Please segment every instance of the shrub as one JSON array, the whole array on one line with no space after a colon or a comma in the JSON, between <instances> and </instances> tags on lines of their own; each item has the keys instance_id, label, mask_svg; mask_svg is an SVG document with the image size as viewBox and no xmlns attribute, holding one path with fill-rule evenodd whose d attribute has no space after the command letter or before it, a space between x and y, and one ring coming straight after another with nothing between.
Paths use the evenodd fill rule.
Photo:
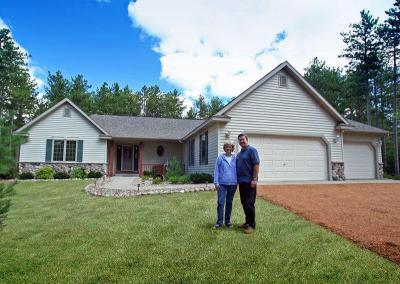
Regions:
<instances>
[{"instance_id":1,"label":"shrub","mask_svg":"<svg viewBox=\"0 0 400 284\"><path fill-rule=\"evenodd\" d=\"M72 177L75 178L81 179L86 178L87 175L86 174L85 170L82 168L74 168L72 171Z\"/></svg>"},{"instance_id":2,"label":"shrub","mask_svg":"<svg viewBox=\"0 0 400 284\"><path fill-rule=\"evenodd\" d=\"M150 171L143 171L143 178L144 176L149 177L153 177L154 176L154 172Z\"/></svg>"},{"instance_id":3,"label":"shrub","mask_svg":"<svg viewBox=\"0 0 400 284\"><path fill-rule=\"evenodd\" d=\"M34 174L30 172L24 172L19 175L19 179L25 180L30 179L34 179Z\"/></svg>"},{"instance_id":4,"label":"shrub","mask_svg":"<svg viewBox=\"0 0 400 284\"><path fill-rule=\"evenodd\" d=\"M162 182L162 178L161 177L157 177L153 179L153 184L161 184Z\"/></svg>"},{"instance_id":5,"label":"shrub","mask_svg":"<svg viewBox=\"0 0 400 284\"><path fill-rule=\"evenodd\" d=\"M174 156L169 162L168 164L167 171L165 175L168 181L169 177L173 176L177 177L181 176L181 167L179 162Z\"/></svg>"},{"instance_id":6,"label":"shrub","mask_svg":"<svg viewBox=\"0 0 400 284\"><path fill-rule=\"evenodd\" d=\"M179 182L179 178L181 177L177 176L169 176L167 180L172 184L178 184Z\"/></svg>"},{"instance_id":7,"label":"shrub","mask_svg":"<svg viewBox=\"0 0 400 284\"><path fill-rule=\"evenodd\" d=\"M184 175L180 176L170 176L168 180L171 184L189 184L190 182L190 178L187 176Z\"/></svg>"},{"instance_id":8,"label":"shrub","mask_svg":"<svg viewBox=\"0 0 400 284\"><path fill-rule=\"evenodd\" d=\"M39 168L36 172L35 177L38 179L49 179L53 178L54 172L53 168L49 166L44 166L46 167Z\"/></svg>"},{"instance_id":9,"label":"shrub","mask_svg":"<svg viewBox=\"0 0 400 284\"><path fill-rule=\"evenodd\" d=\"M99 171L90 171L87 176L89 178L100 178L104 175Z\"/></svg>"},{"instance_id":10,"label":"shrub","mask_svg":"<svg viewBox=\"0 0 400 284\"><path fill-rule=\"evenodd\" d=\"M190 175L190 179L193 183L197 184L202 183L211 183L213 182L213 178L212 175L205 173L194 173Z\"/></svg>"},{"instance_id":11,"label":"shrub","mask_svg":"<svg viewBox=\"0 0 400 284\"><path fill-rule=\"evenodd\" d=\"M191 183L191 181L189 177L190 176L182 175L184 176L180 176L178 182L180 184L187 184Z\"/></svg>"},{"instance_id":12,"label":"shrub","mask_svg":"<svg viewBox=\"0 0 400 284\"><path fill-rule=\"evenodd\" d=\"M146 181L150 179L151 177L152 176L144 175L141 177L142 181Z\"/></svg>"},{"instance_id":13,"label":"shrub","mask_svg":"<svg viewBox=\"0 0 400 284\"><path fill-rule=\"evenodd\" d=\"M56 174L55 172L53 176L54 178L55 179L69 179L70 177L71 176L67 173L65 172L56 172Z\"/></svg>"}]
</instances>

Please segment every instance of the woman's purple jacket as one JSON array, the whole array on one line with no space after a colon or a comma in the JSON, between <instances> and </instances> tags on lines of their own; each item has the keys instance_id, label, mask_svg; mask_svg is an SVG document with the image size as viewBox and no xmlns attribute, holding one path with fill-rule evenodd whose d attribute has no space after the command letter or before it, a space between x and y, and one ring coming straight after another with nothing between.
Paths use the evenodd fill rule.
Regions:
<instances>
[{"instance_id":1,"label":"woman's purple jacket","mask_svg":"<svg viewBox=\"0 0 400 284\"><path fill-rule=\"evenodd\" d=\"M226 159L225 153L219 155L217 159L215 164L214 175L214 184L232 185L236 185L237 183L236 166L236 155L232 153L232 159L230 165Z\"/></svg>"}]
</instances>

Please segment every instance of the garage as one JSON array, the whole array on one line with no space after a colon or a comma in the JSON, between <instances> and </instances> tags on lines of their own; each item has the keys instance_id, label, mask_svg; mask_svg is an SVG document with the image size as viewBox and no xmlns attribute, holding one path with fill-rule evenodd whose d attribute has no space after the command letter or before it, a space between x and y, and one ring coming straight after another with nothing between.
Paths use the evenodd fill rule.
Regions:
<instances>
[{"instance_id":1,"label":"garage","mask_svg":"<svg viewBox=\"0 0 400 284\"><path fill-rule=\"evenodd\" d=\"M346 179L375 179L375 151L371 144L367 142L352 142L344 141L344 165L345 175Z\"/></svg>"},{"instance_id":2,"label":"garage","mask_svg":"<svg viewBox=\"0 0 400 284\"><path fill-rule=\"evenodd\" d=\"M328 180L327 157L327 146L320 138L298 137L254 135L249 138L250 144L258 150L261 162L260 168L259 179L263 181L288 181L311 180Z\"/></svg>"}]
</instances>

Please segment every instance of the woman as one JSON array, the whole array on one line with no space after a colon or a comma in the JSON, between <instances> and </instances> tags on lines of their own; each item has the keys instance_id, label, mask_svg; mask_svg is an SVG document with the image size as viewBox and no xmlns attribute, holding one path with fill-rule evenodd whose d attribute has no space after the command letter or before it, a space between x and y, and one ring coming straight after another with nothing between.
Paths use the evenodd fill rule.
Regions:
<instances>
[{"instance_id":1,"label":"woman","mask_svg":"<svg viewBox=\"0 0 400 284\"><path fill-rule=\"evenodd\" d=\"M233 228L230 220L232 208L232 204L237 185L236 170L236 155L233 154L234 146L232 143L225 143L223 147L224 153L218 156L215 164L214 175L214 183L217 190L218 199L217 214L218 218L216 224L213 226L217 229L221 228L224 220L227 228ZM225 206L225 221L224 218L224 204Z\"/></svg>"}]
</instances>

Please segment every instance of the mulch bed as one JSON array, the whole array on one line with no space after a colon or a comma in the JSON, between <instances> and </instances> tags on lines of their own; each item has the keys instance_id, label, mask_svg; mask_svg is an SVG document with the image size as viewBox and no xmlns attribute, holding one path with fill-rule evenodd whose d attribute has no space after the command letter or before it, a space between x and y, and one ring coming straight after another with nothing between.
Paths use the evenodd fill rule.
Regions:
<instances>
[{"instance_id":1,"label":"mulch bed","mask_svg":"<svg viewBox=\"0 0 400 284\"><path fill-rule=\"evenodd\" d=\"M375 184L338 184L264 185L258 187L258 195L273 203L283 207L348 239L385 257L394 262L400 264L400 184Z\"/></svg>"}]
</instances>

